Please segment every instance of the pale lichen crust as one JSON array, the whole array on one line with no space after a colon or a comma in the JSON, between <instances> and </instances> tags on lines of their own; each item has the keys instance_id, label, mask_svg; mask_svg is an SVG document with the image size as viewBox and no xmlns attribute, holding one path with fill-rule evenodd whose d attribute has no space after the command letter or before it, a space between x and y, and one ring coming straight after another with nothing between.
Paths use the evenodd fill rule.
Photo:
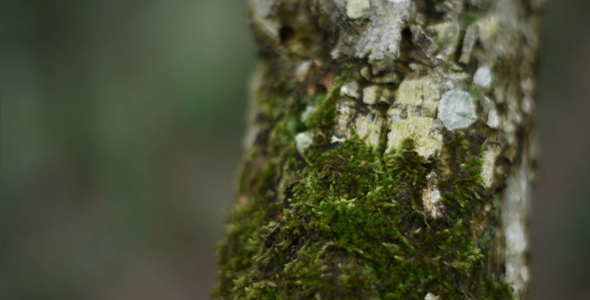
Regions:
<instances>
[{"instance_id":1,"label":"pale lichen crust","mask_svg":"<svg viewBox=\"0 0 590 300\"><path fill-rule=\"evenodd\" d=\"M477 119L475 104L469 93L463 91L453 90L444 94L438 108L438 117L442 122L445 127L449 130L461 129L466 128L473 124Z\"/></svg>"}]
</instances>

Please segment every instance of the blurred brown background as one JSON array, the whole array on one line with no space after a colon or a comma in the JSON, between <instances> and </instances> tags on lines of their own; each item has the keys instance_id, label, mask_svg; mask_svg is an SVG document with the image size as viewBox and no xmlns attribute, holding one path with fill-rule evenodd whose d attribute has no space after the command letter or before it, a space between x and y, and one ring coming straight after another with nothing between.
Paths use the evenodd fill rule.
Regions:
<instances>
[{"instance_id":1,"label":"blurred brown background","mask_svg":"<svg viewBox=\"0 0 590 300\"><path fill-rule=\"evenodd\" d=\"M254 64L255 46L248 27L246 0L139 1L5 0L1 2L0 53L1 82L0 263L0 299L207 299L216 278L214 248L223 231L223 222L233 198L245 113L248 75ZM534 281L531 299L590 299L590 59L590 0L555 0L550 4L545 21L538 110L538 128L542 148L541 179L535 191L533 228Z\"/></svg>"}]
</instances>

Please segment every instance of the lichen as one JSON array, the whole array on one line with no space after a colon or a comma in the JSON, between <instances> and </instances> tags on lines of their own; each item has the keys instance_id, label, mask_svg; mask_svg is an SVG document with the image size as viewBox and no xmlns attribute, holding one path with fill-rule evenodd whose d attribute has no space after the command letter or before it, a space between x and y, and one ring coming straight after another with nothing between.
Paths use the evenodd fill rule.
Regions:
<instances>
[{"instance_id":1,"label":"lichen","mask_svg":"<svg viewBox=\"0 0 590 300\"><path fill-rule=\"evenodd\" d=\"M314 137L313 133L307 132L303 132L298 134L295 136L296 145L296 149L297 149L299 153L303 153L313 142L313 137Z\"/></svg>"},{"instance_id":2,"label":"lichen","mask_svg":"<svg viewBox=\"0 0 590 300\"><path fill-rule=\"evenodd\" d=\"M440 296L436 295L433 294L429 292L424 298L424 300L441 300Z\"/></svg>"},{"instance_id":3,"label":"lichen","mask_svg":"<svg viewBox=\"0 0 590 300\"><path fill-rule=\"evenodd\" d=\"M486 89L490 87L492 83L493 79L492 73L490 68L488 67L481 67L476 70L476 71L473 77L473 82L478 85L484 89Z\"/></svg>"},{"instance_id":4,"label":"lichen","mask_svg":"<svg viewBox=\"0 0 590 300\"><path fill-rule=\"evenodd\" d=\"M433 156L436 152L441 150L443 143L443 138L441 134L435 131L432 135L430 130L433 126L434 120L429 117L423 117L411 115L404 119L403 120L396 109L390 110L391 121L387 138L387 148L386 152L390 153L398 149L406 139L410 138L414 140L416 144L416 152L423 157L428 157Z\"/></svg>"},{"instance_id":5,"label":"lichen","mask_svg":"<svg viewBox=\"0 0 590 300\"><path fill-rule=\"evenodd\" d=\"M349 0L347 1L346 10L347 14L349 18L355 19L360 17L363 16L363 11L371 7L369 0Z\"/></svg>"},{"instance_id":6,"label":"lichen","mask_svg":"<svg viewBox=\"0 0 590 300\"><path fill-rule=\"evenodd\" d=\"M320 11L331 11L336 13L328 14L332 24L342 24L343 18L340 12L346 11L346 18L354 21L361 17L370 21L370 26L357 27L353 30L340 30L338 36L338 40L331 52L331 58L336 59L344 57L351 57L361 59L367 58L374 71L380 72L389 69L393 63L401 55L400 44L402 37L402 32L411 16L412 5L411 1L383 1L352 0L348 1L320 1Z\"/></svg>"},{"instance_id":7,"label":"lichen","mask_svg":"<svg viewBox=\"0 0 590 300\"><path fill-rule=\"evenodd\" d=\"M444 207L442 204L442 198L440 192L438 188L438 181L436 173L434 171L426 176L427 184L423 190L422 203L425 208L429 213L430 217L437 218L441 217L444 211Z\"/></svg>"},{"instance_id":8,"label":"lichen","mask_svg":"<svg viewBox=\"0 0 590 300\"><path fill-rule=\"evenodd\" d=\"M527 290L527 283L530 278L530 267L525 263L528 259L530 243L527 228L526 212L529 211L531 187L528 176L528 161L525 153L523 163L518 169L515 176L507 180L507 193L502 204L501 216L506 238L505 257L506 255L506 278L505 280L514 291L515 298L525 294Z\"/></svg>"},{"instance_id":9,"label":"lichen","mask_svg":"<svg viewBox=\"0 0 590 300\"><path fill-rule=\"evenodd\" d=\"M476 121L477 117L473 100L468 92L456 90L451 90L443 95L438 108L438 117L443 123L448 130L454 130L468 127Z\"/></svg>"},{"instance_id":10,"label":"lichen","mask_svg":"<svg viewBox=\"0 0 590 300\"><path fill-rule=\"evenodd\" d=\"M367 144L376 148L379 146L380 142L382 125L385 121L377 114L368 114L366 115L358 115L355 121L354 134L355 134L367 143Z\"/></svg>"},{"instance_id":11,"label":"lichen","mask_svg":"<svg viewBox=\"0 0 590 300\"><path fill-rule=\"evenodd\" d=\"M371 85L369 86L364 88L363 91L363 102L369 105L372 105L376 103L378 98L380 87L376 85Z\"/></svg>"},{"instance_id":12,"label":"lichen","mask_svg":"<svg viewBox=\"0 0 590 300\"><path fill-rule=\"evenodd\" d=\"M495 163L497 158L501 151L501 147L494 145L489 145L486 150L484 156L482 168L482 177L486 187L491 187L493 183L495 172Z\"/></svg>"},{"instance_id":13,"label":"lichen","mask_svg":"<svg viewBox=\"0 0 590 300\"><path fill-rule=\"evenodd\" d=\"M461 29L459 24L455 22L444 22L442 23L438 23L428 26L426 29L427 32L431 32L434 40L437 44L439 49L439 54L445 58L452 56L456 52L456 48L460 40L460 35Z\"/></svg>"},{"instance_id":14,"label":"lichen","mask_svg":"<svg viewBox=\"0 0 590 300\"><path fill-rule=\"evenodd\" d=\"M434 117L440 96L440 88L442 79L435 75L426 76L415 78L407 78L401 83L397 92L396 103L403 104L407 104L416 106L420 105L428 110L427 115L431 117Z\"/></svg>"},{"instance_id":15,"label":"lichen","mask_svg":"<svg viewBox=\"0 0 590 300\"><path fill-rule=\"evenodd\" d=\"M352 98L357 99L359 98L359 89L358 82L354 81L351 81L342 86L341 91L341 95L345 95Z\"/></svg>"}]
</instances>

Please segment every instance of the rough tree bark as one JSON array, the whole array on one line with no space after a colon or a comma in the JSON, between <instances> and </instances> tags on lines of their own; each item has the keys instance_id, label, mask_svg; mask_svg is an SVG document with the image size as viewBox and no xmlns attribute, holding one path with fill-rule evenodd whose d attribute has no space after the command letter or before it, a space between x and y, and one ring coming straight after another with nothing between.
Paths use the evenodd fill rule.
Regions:
<instances>
[{"instance_id":1,"label":"rough tree bark","mask_svg":"<svg viewBox=\"0 0 590 300\"><path fill-rule=\"evenodd\" d=\"M527 209L534 154L531 138L540 13L544 1L526 0L250 0L252 26L260 46L260 60L252 85L252 95L244 162L239 185L239 197L230 218L225 238L219 247L220 268L219 283L212 295L216 299L525 299L530 277Z\"/></svg>"}]
</instances>

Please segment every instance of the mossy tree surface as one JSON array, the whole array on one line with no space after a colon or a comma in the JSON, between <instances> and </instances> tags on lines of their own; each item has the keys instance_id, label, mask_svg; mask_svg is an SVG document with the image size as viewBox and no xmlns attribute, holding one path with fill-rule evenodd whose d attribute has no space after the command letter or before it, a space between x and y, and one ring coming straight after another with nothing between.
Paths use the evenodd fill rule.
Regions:
<instances>
[{"instance_id":1,"label":"mossy tree surface","mask_svg":"<svg viewBox=\"0 0 590 300\"><path fill-rule=\"evenodd\" d=\"M524 0L422 0L406 1L333 0L327 1L251 0L252 25L260 44L260 62L253 80L251 108L238 200L231 214L224 241L219 245L219 282L212 296L218 299L526 299L529 268L526 213L534 147L530 140L539 18L542 1Z\"/></svg>"}]
</instances>

